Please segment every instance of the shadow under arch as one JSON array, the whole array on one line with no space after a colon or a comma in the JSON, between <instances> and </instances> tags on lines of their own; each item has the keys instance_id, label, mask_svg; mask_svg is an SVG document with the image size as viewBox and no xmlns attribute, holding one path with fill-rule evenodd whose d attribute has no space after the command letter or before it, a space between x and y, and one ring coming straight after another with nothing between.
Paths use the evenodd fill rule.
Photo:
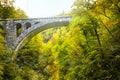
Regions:
<instances>
[{"instance_id":1,"label":"shadow under arch","mask_svg":"<svg viewBox=\"0 0 120 80\"><path fill-rule=\"evenodd\" d=\"M18 50L22 48L32 37L41 32L50 28L58 27L67 26L68 25L70 21L61 21L59 22L60 21L56 22L48 23L47 24L40 26L37 28L33 30L22 39L16 47L14 51L13 52L12 60L14 60L17 55ZM32 25L31 28L33 27ZM36 26L37 26L37 25L36 24ZM34 25L34 27L35 27L35 26Z\"/></svg>"}]
</instances>

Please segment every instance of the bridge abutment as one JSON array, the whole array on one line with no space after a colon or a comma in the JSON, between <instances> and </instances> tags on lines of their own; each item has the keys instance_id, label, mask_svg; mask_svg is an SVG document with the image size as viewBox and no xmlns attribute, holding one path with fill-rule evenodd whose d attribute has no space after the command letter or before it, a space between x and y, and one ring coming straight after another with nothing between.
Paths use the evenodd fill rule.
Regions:
<instances>
[{"instance_id":1,"label":"bridge abutment","mask_svg":"<svg viewBox=\"0 0 120 80\"><path fill-rule=\"evenodd\" d=\"M4 20L4 24L5 34L5 39L7 48L10 48L8 49L14 50L15 48L16 36L17 36L16 31L16 26L14 25L14 21L12 20L6 20L5 22Z\"/></svg>"}]
</instances>

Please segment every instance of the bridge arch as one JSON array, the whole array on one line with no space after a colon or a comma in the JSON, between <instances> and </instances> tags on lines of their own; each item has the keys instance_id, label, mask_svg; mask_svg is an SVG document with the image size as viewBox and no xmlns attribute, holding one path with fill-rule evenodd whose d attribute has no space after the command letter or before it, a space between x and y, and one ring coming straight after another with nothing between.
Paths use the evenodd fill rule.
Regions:
<instances>
[{"instance_id":1,"label":"bridge arch","mask_svg":"<svg viewBox=\"0 0 120 80\"><path fill-rule=\"evenodd\" d=\"M22 33L21 34L17 39L16 43L16 47L14 52L16 52L24 46L28 41L29 40L34 36L39 33L47 29L56 27L67 26L69 23L69 21L57 21L53 22L45 22L47 23L41 22L32 26L27 30Z\"/></svg>"}]
</instances>

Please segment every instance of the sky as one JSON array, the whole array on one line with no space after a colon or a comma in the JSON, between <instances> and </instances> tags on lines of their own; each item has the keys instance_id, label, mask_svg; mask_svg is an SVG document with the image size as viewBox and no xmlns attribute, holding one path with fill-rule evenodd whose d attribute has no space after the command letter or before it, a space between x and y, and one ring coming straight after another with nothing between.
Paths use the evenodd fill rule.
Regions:
<instances>
[{"instance_id":1,"label":"sky","mask_svg":"<svg viewBox=\"0 0 120 80\"><path fill-rule=\"evenodd\" d=\"M55 16L63 12L69 12L70 11L74 1L76 0L16 0L15 6L18 8L20 8L25 11L27 15L31 18L42 17L50 17Z\"/></svg>"}]
</instances>

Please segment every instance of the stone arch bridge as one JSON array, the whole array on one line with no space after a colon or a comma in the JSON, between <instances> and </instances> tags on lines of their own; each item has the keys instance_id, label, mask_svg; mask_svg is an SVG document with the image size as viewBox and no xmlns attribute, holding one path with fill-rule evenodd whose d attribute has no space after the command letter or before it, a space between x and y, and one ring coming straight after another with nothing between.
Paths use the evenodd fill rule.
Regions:
<instances>
[{"instance_id":1,"label":"stone arch bridge","mask_svg":"<svg viewBox=\"0 0 120 80\"><path fill-rule=\"evenodd\" d=\"M0 20L0 23L2 23L4 31L5 31L5 38L8 49L9 48L13 51L17 51L23 46L24 46L25 43L35 35L40 32L47 29L55 27L64 26L68 25L71 19L71 17L69 16L65 17L57 17L41 18L35 18L19 19L10 19Z\"/></svg>"}]
</instances>

